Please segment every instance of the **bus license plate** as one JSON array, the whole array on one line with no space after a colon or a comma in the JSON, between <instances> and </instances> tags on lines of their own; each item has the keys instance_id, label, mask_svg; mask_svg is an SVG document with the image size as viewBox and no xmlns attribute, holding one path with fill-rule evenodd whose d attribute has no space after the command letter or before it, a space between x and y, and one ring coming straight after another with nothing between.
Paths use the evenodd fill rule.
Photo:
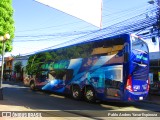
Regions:
<instances>
[{"instance_id":1,"label":"bus license plate","mask_svg":"<svg viewBox=\"0 0 160 120\"><path fill-rule=\"evenodd\" d=\"M143 97L139 97L139 100L143 100Z\"/></svg>"}]
</instances>

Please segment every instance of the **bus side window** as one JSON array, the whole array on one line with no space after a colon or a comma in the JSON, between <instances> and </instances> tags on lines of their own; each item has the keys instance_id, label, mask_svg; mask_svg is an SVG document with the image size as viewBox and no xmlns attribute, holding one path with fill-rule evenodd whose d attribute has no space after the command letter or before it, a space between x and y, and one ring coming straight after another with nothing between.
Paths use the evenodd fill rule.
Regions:
<instances>
[{"instance_id":1,"label":"bus side window","mask_svg":"<svg viewBox=\"0 0 160 120\"><path fill-rule=\"evenodd\" d=\"M111 84L112 80L108 78L105 80L105 84L107 88L111 87Z\"/></svg>"},{"instance_id":2,"label":"bus side window","mask_svg":"<svg viewBox=\"0 0 160 120\"><path fill-rule=\"evenodd\" d=\"M71 69L67 69L66 74L66 80L71 80L73 77L73 70Z\"/></svg>"},{"instance_id":3,"label":"bus side window","mask_svg":"<svg viewBox=\"0 0 160 120\"><path fill-rule=\"evenodd\" d=\"M66 80L71 80L73 76L73 70L69 69L63 70L65 69L61 70L56 70L54 75L55 79Z\"/></svg>"}]
</instances>

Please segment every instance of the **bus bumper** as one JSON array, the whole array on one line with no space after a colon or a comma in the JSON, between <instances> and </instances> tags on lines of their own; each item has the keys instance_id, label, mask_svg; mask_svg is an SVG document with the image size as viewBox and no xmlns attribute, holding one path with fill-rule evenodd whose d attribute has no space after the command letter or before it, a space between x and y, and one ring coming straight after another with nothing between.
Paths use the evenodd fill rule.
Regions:
<instances>
[{"instance_id":1,"label":"bus bumper","mask_svg":"<svg viewBox=\"0 0 160 120\"><path fill-rule=\"evenodd\" d=\"M148 95L148 91L142 92L132 92L126 91L124 95L124 99L127 101L142 101L146 99Z\"/></svg>"}]
</instances>

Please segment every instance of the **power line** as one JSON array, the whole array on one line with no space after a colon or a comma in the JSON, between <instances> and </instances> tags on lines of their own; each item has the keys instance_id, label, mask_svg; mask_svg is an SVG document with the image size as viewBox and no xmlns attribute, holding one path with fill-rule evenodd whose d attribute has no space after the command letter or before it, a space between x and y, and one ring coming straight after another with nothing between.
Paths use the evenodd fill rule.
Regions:
<instances>
[{"instance_id":1,"label":"power line","mask_svg":"<svg viewBox=\"0 0 160 120\"><path fill-rule=\"evenodd\" d=\"M26 55L31 54L32 54L46 50L55 49L61 47L63 47L71 45L78 44L84 42L96 40L103 39L103 38L113 36L119 34L125 33L129 33L137 31L144 29L145 29L151 26L156 22L155 17L156 16L151 16L150 18L146 18L146 12L140 14L123 21L107 27L101 30L90 31L92 32L88 33L85 33L87 34L81 36L77 38L72 39L66 42L62 43L49 47L26 54ZM64 37L65 33L64 35L63 32L61 37ZM70 33L67 33L66 36L69 36ZM154 9L153 7L153 11L158 12ZM36 37L42 37L41 35L40 35ZM44 36L49 38L51 36ZM34 36L32 35L33 38L36 36ZM23 36L18 36L21 37L25 37ZM53 37L57 37L59 36L55 36ZM36 40L35 39L31 39L34 40ZM126 15L125 13L124 16ZM115 20L117 20L116 18ZM52 33L51 35L53 35ZM27 39L27 36L26 37Z\"/></svg>"},{"instance_id":2,"label":"power line","mask_svg":"<svg viewBox=\"0 0 160 120\"><path fill-rule=\"evenodd\" d=\"M38 29L38 31L43 30L49 29L53 28L63 27L67 25L72 25L83 22L81 21L77 21L79 22L75 22L63 24L59 25L51 26L42 27L33 29L29 29L18 31L15 33L29 32L37 31ZM114 16L112 15L117 14L118 17L119 13L121 13L125 12L126 15L126 12L132 10L133 9L132 13L135 9L131 8L131 9L124 10L119 12L108 15L104 15L106 16L110 16L110 15ZM90 27L88 26L84 27L83 25L83 29L84 28ZM139 8L137 9L143 9L141 8L143 7ZM105 2L106 2L106 1L105 0ZM124 16L124 15L123 14L123 16ZM104 17L104 19L105 19L105 18ZM61 28L61 29L62 29L63 28Z\"/></svg>"},{"instance_id":3,"label":"power line","mask_svg":"<svg viewBox=\"0 0 160 120\"><path fill-rule=\"evenodd\" d=\"M141 14L137 16L133 17L129 19L116 24L105 28L104 29L95 31L86 35L69 41L59 44L49 47L42 49L38 51L35 51L29 54L34 54L38 52L46 51L52 49L54 49L67 46L77 44L84 42L90 41L97 40L112 36L119 34L126 33L130 33L134 31L134 32L148 27L152 26L153 23L155 23L155 17L152 16L151 18L145 18L137 19L141 16L145 14Z\"/></svg>"},{"instance_id":4,"label":"power line","mask_svg":"<svg viewBox=\"0 0 160 120\"><path fill-rule=\"evenodd\" d=\"M27 32L30 31L30 32L38 30L42 30L50 28L54 28L59 27L66 25L70 25L80 23L80 21L78 22L73 22L75 23L71 22L73 23L68 23L59 25L51 26L44 27L33 29L29 29L25 30L17 31L17 33L23 32Z\"/></svg>"},{"instance_id":5,"label":"power line","mask_svg":"<svg viewBox=\"0 0 160 120\"><path fill-rule=\"evenodd\" d=\"M23 38L21 37L25 38L32 37L37 37L35 38L39 37L50 36L63 36L67 35L65 36L72 35L76 35L89 33L95 31L93 30L90 30L86 31L76 31L66 32L60 33L56 33L52 34L54 33L50 34L46 34L32 35L18 35L14 37L18 37Z\"/></svg>"},{"instance_id":6,"label":"power line","mask_svg":"<svg viewBox=\"0 0 160 120\"><path fill-rule=\"evenodd\" d=\"M17 38L22 38L20 39L24 38L23 39L25 38L25 40L15 40L12 42L21 42L36 41L42 41L51 40L55 40L56 38L65 37L74 36L78 35L82 35L94 32L94 31L98 31L96 30L89 30L91 31L87 30L89 31L77 31L67 32L61 33L47 34L32 35L24 35L14 36ZM147 16L146 15L146 11L144 14L142 14L138 17L137 18L137 19L141 19L139 17L143 17ZM114 19L112 21L116 20L118 19ZM125 16L120 16L123 17ZM153 11L152 9L151 11ZM118 28L118 25L117 26Z\"/></svg>"}]
</instances>

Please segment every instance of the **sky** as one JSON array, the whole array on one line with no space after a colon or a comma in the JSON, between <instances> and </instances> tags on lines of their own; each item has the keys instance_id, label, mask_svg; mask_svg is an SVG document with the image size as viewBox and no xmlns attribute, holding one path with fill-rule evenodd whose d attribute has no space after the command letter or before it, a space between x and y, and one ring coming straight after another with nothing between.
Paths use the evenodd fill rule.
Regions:
<instances>
[{"instance_id":1,"label":"sky","mask_svg":"<svg viewBox=\"0 0 160 120\"><path fill-rule=\"evenodd\" d=\"M89 33L95 30L101 29L93 25L75 17L62 12L53 8L47 6L35 1L36 0L12 0L13 10L14 8L14 13L13 17L15 22L15 37L13 40L13 48L12 52L8 53L6 53L6 56L15 55L23 55L32 53L49 47L69 41ZM102 29L106 27L110 26L116 23L120 22L144 12L146 12L146 10L150 9L151 5L147 4L148 0L119 0L121 1L115 0L103 0L102 15Z\"/></svg>"}]
</instances>

